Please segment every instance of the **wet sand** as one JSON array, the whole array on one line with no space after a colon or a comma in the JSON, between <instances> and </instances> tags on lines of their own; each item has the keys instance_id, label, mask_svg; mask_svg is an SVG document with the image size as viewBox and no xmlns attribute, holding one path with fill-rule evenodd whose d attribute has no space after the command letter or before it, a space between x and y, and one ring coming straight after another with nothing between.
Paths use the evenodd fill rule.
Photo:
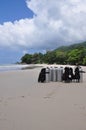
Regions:
<instances>
[{"instance_id":1,"label":"wet sand","mask_svg":"<svg viewBox=\"0 0 86 130\"><path fill-rule=\"evenodd\" d=\"M72 82L72 83L57 82L43 83L39 83L37 82L39 73L41 68L35 68L33 69L21 70L17 71L5 72L0 72L0 130L86 130L86 73L83 73L83 82L77 83ZM86 67L83 67L83 70L86 71Z\"/></svg>"}]
</instances>

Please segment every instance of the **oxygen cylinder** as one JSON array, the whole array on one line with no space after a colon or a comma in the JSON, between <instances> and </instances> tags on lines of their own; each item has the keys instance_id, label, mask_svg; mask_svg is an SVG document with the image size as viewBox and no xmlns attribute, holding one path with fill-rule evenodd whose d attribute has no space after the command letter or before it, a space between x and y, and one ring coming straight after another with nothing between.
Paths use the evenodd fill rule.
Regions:
<instances>
[{"instance_id":1,"label":"oxygen cylinder","mask_svg":"<svg viewBox=\"0 0 86 130\"><path fill-rule=\"evenodd\" d=\"M56 81L58 81L58 67L55 67L56 71Z\"/></svg>"},{"instance_id":2,"label":"oxygen cylinder","mask_svg":"<svg viewBox=\"0 0 86 130\"><path fill-rule=\"evenodd\" d=\"M53 69L53 82L56 82L56 71L57 71L55 66Z\"/></svg>"},{"instance_id":3,"label":"oxygen cylinder","mask_svg":"<svg viewBox=\"0 0 86 130\"><path fill-rule=\"evenodd\" d=\"M50 71L50 70L47 66L46 71L45 78L46 76L45 81L47 84L50 80L50 75L49 77Z\"/></svg>"},{"instance_id":4,"label":"oxygen cylinder","mask_svg":"<svg viewBox=\"0 0 86 130\"><path fill-rule=\"evenodd\" d=\"M62 80L63 71L63 67L61 67L57 69L57 81L61 82Z\"/></svg>"},{"instance_id":5,"label":"oxygen cylinder","mask_svg":"<svg viewBox=\"0 0 86 130\"><path fill-rule=\"evenodd\" d=\"M50 76L50 81L53 81L53 69L54 68L50 67L50 71L49 78Z\"/></svg>"}]
</instances>

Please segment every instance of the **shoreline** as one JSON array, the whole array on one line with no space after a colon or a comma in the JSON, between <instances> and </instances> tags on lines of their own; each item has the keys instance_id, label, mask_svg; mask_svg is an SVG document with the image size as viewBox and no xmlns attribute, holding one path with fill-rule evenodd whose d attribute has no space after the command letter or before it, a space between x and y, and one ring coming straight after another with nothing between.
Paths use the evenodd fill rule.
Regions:
<instances>
[{"instance_id":1,"label":"shoreline","mask_svg":"<svg viewBox=\"0 0 86 130\"><path fill-rule=\"evenodd\" d=\"M75 67L75 65L69 65L55 64L7 64L5 65L0 65L0 72L7 71L21 70L30 69L38 68L49 67L67 67L65 66L71 67ZM85 68L86 66L82 66L80 67Z\"/></svg>"},{"instance_id":2,"label":"shoreline","mask_svg":"<svg viewBox=\"0 0 86 130\"><path fill-rule=\"evenodd\" d=\"M44 67L41 65L29 64L31 65L26 64L22 65L24 64L10 64L8 65L0 65L0 72L13 71L19 70L32 69L39 67Z\"/></svg>"}]
</instances>

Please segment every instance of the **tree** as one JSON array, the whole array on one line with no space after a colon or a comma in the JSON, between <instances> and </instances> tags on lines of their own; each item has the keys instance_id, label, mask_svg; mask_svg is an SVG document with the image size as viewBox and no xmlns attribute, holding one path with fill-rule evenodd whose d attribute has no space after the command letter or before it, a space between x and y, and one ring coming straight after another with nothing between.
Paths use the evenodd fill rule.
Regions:
<instances>
[{"instance_id":1,"label":"tree","mask_svg":"<svg viewBox=\"0 0 86 130\"><path fill-rule=\"evenodd\" d=\"M42 53L34 53L32 56L32 63L37 64L38 63L42 63L43 55Z\"/></svg>"},{"instance_id":2,"label":"tree","mask_svg":"<svg viewBox=\"0 0 86 130\"><path fill-rule=\"evenodd\" d=\"M69 53L68 51L68 56L67 54L68 58L67 61L71 64L76 64L77 63L82 65L83 63L83 58L85 57L86 53L86 49L83 47L79 47L75 49L70 51Z\"/></svg>"},{"instance_id":3,"label":"tree","mask_svg":"<svg viewBox=\"0 0 86 130\"><path fill-rule=\"evenodd\" d=\"M61 64L65 64L66 60L66 52L59 50L61 51L57 51L56 54L56 63Z\"/></svg>"},{"instance_id":4,"label":"tree","mask_svg":"<svg viewBox=\"0 0 86 130\"><path fill-rule=\"evenodd\" d=\"M78 63L78 58L79 60L78 56L79 58L79 53L78 49L73 49L75 50L70 51L67 56L68 57L67 62L71 64L75 64Z\"/></svg>"},{"instance_id":5,"label":"tree","mask_svg":"<svg viewBox=\"0 0 86 130\"><path fill-rule=\"evenodd\" d=\"M56 57L55 52L51 51L49 51L45 54L44 55L44 62L50 64L56 63Z\"/></svg>"},{"instance_id":6,"label":"tree","mask_svg":"<svg viewBox=\"0 0 86 130\"><path fill-rule=\"evenodd\" d=\"M32 63L32 55L30 54L25 54L21 59L21 63L25 63L30 64Z\"/></svg>"}]
</instances>

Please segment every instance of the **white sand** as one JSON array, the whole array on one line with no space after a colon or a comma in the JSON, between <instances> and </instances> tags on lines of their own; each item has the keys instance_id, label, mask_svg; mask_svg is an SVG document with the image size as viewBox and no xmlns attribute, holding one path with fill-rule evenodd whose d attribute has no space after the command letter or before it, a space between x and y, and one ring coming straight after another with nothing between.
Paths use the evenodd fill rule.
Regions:
<instances>
[{"instance_id":1,"label":"white sand","mask_svg":"<svg viewBox=\"0 0 86 130\"><path fill-rule=\"evenodd\" d=\"M0 130L86 130L86 73L82 74L84 78L82 83L66 83L58 82L42 83L38 83L37 81L39 73L39 72L41 68L37 68L35 69L18 71L10 72L0 72ZM86 71L86 66L82 68Z\"/></svg>"}]
</instances>

